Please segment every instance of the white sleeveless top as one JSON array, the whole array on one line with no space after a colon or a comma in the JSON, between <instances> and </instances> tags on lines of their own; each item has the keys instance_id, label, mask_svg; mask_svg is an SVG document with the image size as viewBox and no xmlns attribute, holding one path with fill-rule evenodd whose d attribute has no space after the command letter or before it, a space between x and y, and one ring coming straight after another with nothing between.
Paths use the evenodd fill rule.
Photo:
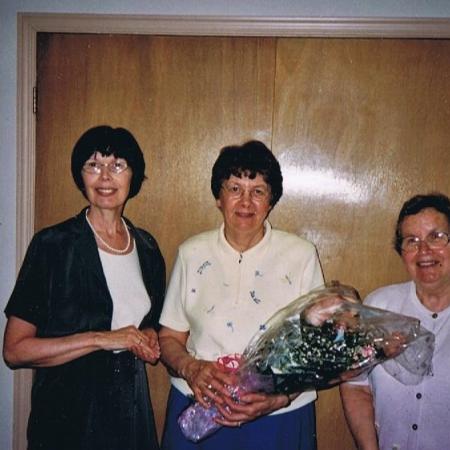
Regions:
<instances>
[{"instance_id":1,"label":"white sleeveless top","mask_svg":"<svg viewBox=\"0 0 450 450\"><path fill-rule=\"evenodd\" d=\"M111 254L99 249L99 253L108 288L112 297L113 307L111 330L117 329L131 325L138 327L146 314L150 311L151 305L151 301L143 283L142 274L135 244L133 249L129 254L123 255L117 255Z\"/></svg>"}]
</instances>

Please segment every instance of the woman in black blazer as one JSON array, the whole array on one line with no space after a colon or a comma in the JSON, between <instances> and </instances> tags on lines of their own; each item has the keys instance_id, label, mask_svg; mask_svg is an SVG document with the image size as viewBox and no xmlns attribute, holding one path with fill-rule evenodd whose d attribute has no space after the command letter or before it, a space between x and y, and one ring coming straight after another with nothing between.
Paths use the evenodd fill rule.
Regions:
<instances>
[{"instance_id":1,"label":"woman in black blazer","mask_svg":"<svg viewBox=\"0 0 450 450\"><path fill-rule=\"evenodd\" d=\"M3 351L5 361L12 368L36 368L32 392L32 408L28 426L28 448L48 450L124 450L157 449L158 446L144 363L156 364L160 354L157 331L165 288L165 264L155 239L146 231L136 228L122 216L126 202L137 194L145 177L145 163L141 149L132 134L125 129L100 126L87 130L80 138L72 151L72 174L76 184L90 204L76 216L39 232L33 237L5 312L8 318Z\"/></svg>"}]
</instances>

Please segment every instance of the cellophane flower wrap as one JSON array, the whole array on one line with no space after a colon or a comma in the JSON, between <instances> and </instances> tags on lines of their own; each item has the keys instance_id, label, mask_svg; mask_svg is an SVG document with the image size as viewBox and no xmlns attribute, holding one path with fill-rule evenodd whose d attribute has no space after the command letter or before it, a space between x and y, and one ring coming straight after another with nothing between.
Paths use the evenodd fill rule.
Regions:
<instances>
[{"instance_id":1,"label":"cellophane flower wrap","mask_svg":"<svg viewBox=\"0 0 450 450\"><path fill-rule=\"evenodd\" d=\"M283 393L287 394L314 388L318 389L330 387L342 381L364 376L377 364L381 363L390 374L404 384L416 384L431 372L431 364L434 348L434 335L421 326L419 320L388 311L363 305L355 288L334 282L314 290L292 302L276 313L266 322L265 327L252 338L242 355L231 355L219 360L225 369L236 372L239 381L237 386L227 386L233 397L238 403L240 395L247 392ZM195 402L180 414L178 422L185 437L194 442L205 438L221 427L214 419L221 415L213 404L207 409Z\"/></svg>"}]
</instances>

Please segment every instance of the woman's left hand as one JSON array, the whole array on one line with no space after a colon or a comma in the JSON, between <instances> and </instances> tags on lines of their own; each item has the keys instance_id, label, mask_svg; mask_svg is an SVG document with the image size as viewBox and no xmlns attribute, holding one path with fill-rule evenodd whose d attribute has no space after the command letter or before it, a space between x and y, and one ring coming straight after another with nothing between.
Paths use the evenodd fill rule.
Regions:
<instances>
[{"instance_id":1,"label":"woman's left hand","mask_svg":"<svg viewBox=\"0 0 450 450\"><path fill-rule=\"evenodd\" d=\"M257 418L271 413L279 409L286 407L290 404L291 399L286 394L276 395L272 395L261 393L251 393L240 396L240 403L234 402L231 398L224 398L226 405L215 404L224 418L215 420L220 424L226 426L231 426L238 427L242 424L253 420Z\"/></svg>"},{"instance_id":2,"label":"woman's left hand","mask_svg":"<svg viewBox=\"0 0 450 450\"><path fill-rule=\"evenodd\" d=\"M160 348L159 344L158 335L154 329L150 328L142 329L141 331L145 337L139 342L141 343L135 345L130 349L136 356L142 360L151 364L156 364L160 356Z\"/></svg>"}]
</instances>

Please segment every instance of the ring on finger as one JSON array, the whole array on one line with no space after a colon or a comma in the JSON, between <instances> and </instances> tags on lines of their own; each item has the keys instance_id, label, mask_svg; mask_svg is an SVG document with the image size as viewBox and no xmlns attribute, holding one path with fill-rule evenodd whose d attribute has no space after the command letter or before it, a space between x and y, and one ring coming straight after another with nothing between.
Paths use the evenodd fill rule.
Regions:
<instances>
[{"instance_id":1,"label":"ring on finger","mask_svg":"<svg viewBox=\"0 0 450 450\"><path fill-rule=\"evenodd\" d=\"M207 387L210 391L212 389L212 385L210 384L208 384Z\"/></svg>"}]
</instances>

